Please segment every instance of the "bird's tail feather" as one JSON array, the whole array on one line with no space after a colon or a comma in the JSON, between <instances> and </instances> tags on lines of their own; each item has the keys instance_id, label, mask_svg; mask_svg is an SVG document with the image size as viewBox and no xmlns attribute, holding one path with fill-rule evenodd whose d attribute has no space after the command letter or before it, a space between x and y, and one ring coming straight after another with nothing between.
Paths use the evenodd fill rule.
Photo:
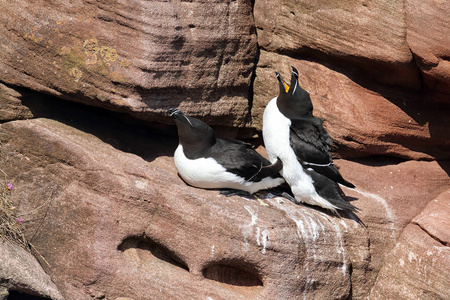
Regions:
<instances>
[{"instance_id":1,"label":"bird's tail feather","mask_svg":"<svg viewBox=\"0 0 450 300\"><path fill-rule=\"evenodd\" d=\"M283 163L282 162L278 157L276 162L272 164L267 166L263 166L254 178L262 179L270 176L275 178L277 177L281 177L281 175L279 174L283 167Z\"/></svg>"}]
</instances>

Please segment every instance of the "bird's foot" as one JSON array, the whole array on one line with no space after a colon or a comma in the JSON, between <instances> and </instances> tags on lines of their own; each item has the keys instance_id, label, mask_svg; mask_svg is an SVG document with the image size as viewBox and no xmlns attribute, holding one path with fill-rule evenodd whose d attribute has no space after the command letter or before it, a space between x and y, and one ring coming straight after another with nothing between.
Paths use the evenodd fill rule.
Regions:
<instances>
[{"instance_id":1,"label":"bird's foot","mask_svg":"<svg viewBox=\"0 0 450 300\"><path fill-rule=\"evenodd\" d=\"M300 204L302 202L300 202L293 197L293 196L288 193L284 191L272 191L270 192L273 196L277 197L281 197L286 199L296 204Z\"/></svg>"},{"instance_id":2,"label":"bird's foot","mask_svg":"<svg viewBox=\"0 0 450 300\"><path fill-rule=\"evenodd\" d=\"M221 191L220 189L220 194L221 194L227 197L234 196L239 196L248 198L251 197L251 194L245 191L234 189L222 189Z\"/></svg>"},{"instance_id":3,"label":"bird's foot","mask_svg":"<svg viewBox=\"0 0 450 300\"><path fill-rule=\"evenodd\" d=\"M265 206L269 206L269 204L265 203L256 192L254 195L253 193L253 197L258 201L260 205Z\"/></svg>"},{"instance_id":4,"label":"bird's foot","mask_svg":"<svg viewBox=\"0 0 450 300\"><path fill-rule=\"evenodd\" d=\"M286 192L282 192L281 195L283 197L296 204L300 203L299 202L299 201L296 200L293 196Z\"/></svg>"}]
</instances>

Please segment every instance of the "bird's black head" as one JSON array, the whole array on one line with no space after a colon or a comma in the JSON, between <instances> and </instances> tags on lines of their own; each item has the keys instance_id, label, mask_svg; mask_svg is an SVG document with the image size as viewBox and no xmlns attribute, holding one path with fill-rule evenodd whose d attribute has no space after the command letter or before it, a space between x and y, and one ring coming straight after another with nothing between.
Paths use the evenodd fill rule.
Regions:
<instances>
[{"instance_id":1,"label":"bird's black head","mask_svg":"<svg viewBox=\"0 0 450 300\"><path fill-rule=\"evenodd\" d=\"M185 115L179 110L175 108L168 109L170 116L174 118L178 129L179 142L183 147L186 156L191 159L196 158L216 142L213 129L205 123L195 118L190 117Z\"/></svg>"},{"instance_id":2,"label":"bird's black head","mask_svg":"<svg viewBox=\"0 0 450 300\"><path fill-rule=\"evenodd\" d=\"M277 78L279 82L279 95L277 100L277 104L278 108L283 115L290 119L295 119L308 117L312 116L313 106L308 92L300 87L298 80L298 72L296 68L292 67L293 71L292 72L290 85L286 84L283 80L278 72L276 72Z\"/></svg>"}]
</instances>

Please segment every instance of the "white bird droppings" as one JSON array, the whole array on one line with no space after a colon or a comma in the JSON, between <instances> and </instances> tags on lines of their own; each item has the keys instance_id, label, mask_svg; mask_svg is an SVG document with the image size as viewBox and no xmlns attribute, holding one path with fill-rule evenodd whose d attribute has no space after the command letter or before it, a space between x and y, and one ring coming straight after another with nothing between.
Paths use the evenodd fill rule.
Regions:
<instances>
[{"instance_id":1,"label":"white bird droppings","mask_svg":"<svg viewBox=\"0 0 450 300\"><path fill-rule=\"evenodd\" d=\"M135 187L139 189L146 189L148 185L149 184L145 181L136 180L135 183Z\"/></svg>"},{"instance_id":2,"label":"white bird droppings","mask_svg":"<svg viewBox=\"0 0 450 300\"><path fill-rule=\"evenodd\" d=\"M251 217L251 223L249 225L251 226L256 225L258 218L258 217L257 213L253 212L248 206L244 206L245 209L250 213Z\"/></svg>"}]
</instances>

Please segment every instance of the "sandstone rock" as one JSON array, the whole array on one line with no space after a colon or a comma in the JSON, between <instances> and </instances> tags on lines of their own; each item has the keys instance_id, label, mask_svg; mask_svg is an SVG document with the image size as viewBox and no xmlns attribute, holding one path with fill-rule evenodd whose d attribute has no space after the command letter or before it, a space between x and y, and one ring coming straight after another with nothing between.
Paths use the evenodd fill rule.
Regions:
<instances>
[{"instance_id":1,"label":"sandstone rock","mask_svg":"<svg viewBox=\"0 0 450 300\"><path fill-rule=\"evenodd\" d=\"M364 228L351 219L338 219L318 211L274 198L259 201L237 197L227 198L219 195L217 191L206 191L187 186L177 176L171 157L162 156L148 162L137 156L119 151L95 137L54 121L41 119L11 122L0 126L9 138L3 143L0 161L14 182L16 189L14 195L21 200L21 212L32 212L27 218L29 234L38 231L33 243L51 266L44 267L67 299L87 299L100 293L109 298L127 297L135 299L178 298L242 299L250 297L259 298L287 298L318 297L347 298L350 292L351 282L351 264L354 273L363 276L368 267L368 243ZM32 221L48 210L42 225ZM164 141L153 140L155 147L164 148ZM359 250L354 254L347 250L347 245Z\"/></svg>"},{"instance_id":2,"label":"sandstone rock","mask_svg":"<svg viewBox=\"0 0 450 300\"><path fill-rule=\"evenodd\" d=\"M1 290L8 291L17 291L23 294L31 295L54 299L63 299L63 298L55 285L44 271L40 264L32 254L28 252L18 245L8 241L0 240L0 298L1 296ZM6 292L4 296L8 296L8 292Z\"/></svg>"},{"instance_id":3,"label":"sandstone rock","mask_svg":"<svg viewBox=\"0 0 450 300\"><path fill-rule=\"evenodd\" d=\"M449 22L447 17L450 5L441 1L430 1L425 3L414 1L315 1L268 1L260 0L255 2L254 14L259 44L262 48L256 72L252 110L253 124L257 129L261 128L261 114L267 102L277 94L277 83L272 73L275 69L289 79L289 65L294 64L300 71L305 88L312 93L317 115L326 119L328 123L328 129L336 141L339 153L345 157L376 155L387 155L413 159L449 159L450 148L449 121L444 115L448 114L449 85L450 71L448 67Z\"/></svg>"},{"instance_id":4,"label":"sandstone rock","mask_svg":"<svg viewBox=\"0 0 450 300\"><path fill-rule=\"evenodd\" d=\"M450 275L450 248L441 244L416 225L410 224L405 230L397 244L380 272L376 283L371 293L371 299L448 299L450 296L450 292L448 288L448 279Z\"/></svg>"},{"instance_id":5,"label":"sandstone rock","mask_svg":"<svg viewBox=\"0 0 450 300\"><path fill-rule=\"evenodd\" d=\"M28 108L22 105L21 98L24 96L16 90L10 88L0 83L0 122L10 121L15 120L25 119L33 117L33 115Z\"/></svg>"},{"instance_id":6,"label":"sandstone rock","mask_svg":"<svg viewBox=\"0 0 450 300\"><path fill-rule=\"evenodd\" d=\"M139 136L135 128L128 131L107 131L111 138L102 135L100 125L96 127L98 137L77 130L75 121L71 126L45 119L8 122L0 126L2 141L0 163L13 181L16 188L14 195L20 202L20 209L25 215L28 236L37 232L33 243L50 265L44 266L66 299L90 299L98 294L113 299L124 297L135 299L176 298L212 298L216 299L271 298L295 299L302 298L346 298L351 294L354 299L366 298L389 252L394 248L404 226L449 184L449 177L436 162L411 162L377 166L377 161L355 162L336 160L344 177L357 184L357 191L345 190L348 195L358 199L353 203L362 210L358 215L367 228L359 224L355 216L340 219L309 207L295 205L284 199L261 195L262 200L220 196L217 191L208 191L189 187L178 177L171 157L177 143L168 137ZM136 151L130 140L141 141L146 146ZM107 127L115 121L109 118L103 126ZM102 141L113 141L114 147ZM129 147L126 153L119 150L127 148L121 142Z\"/></svg>"},{"instance_id":7,"label":"sandstone rock","mask_svg":"<svg viewBox=\"0 0 450 300\"><path fill-rule=\"evenodd\" d=\"M407 39L408 45L415 57L416 61L423 76L424 83L428 91L436 101L450 102L450 34L450 21L448 17L450 13L450 3L447 1L441 1L437 0L431 1L406 0L405 2L407 29Z\"/></svg>"},{"instance_id":8,"label":"sandstone rock","mask_svg":"<svg viewBox=\"0 0 450 300\"><path fill-rule=\"evenodd\" d=\"M346 195L352 197L361 199L355 202L357 207L361 210L358 215L369 227L369 237L371 244L371 264L376 271L384 265L385 261L390 255L389 250L395 247L403 231L413 219L427 207L431 201L447 190L450 183L450 179L445 170L450 168L450 163L440 165L435 162L424 162L410 161L402 162L385 160L381 161L378 157L355 162L343 160L336 161L344 178L355 184L357 188L353 190L345 188ZM442 223L442 230L446 230L448 226Z\"/></svg>"},{"instance_id":9,"label":"sandstone rock","mask_svg":"<svg viewBox=\"0 0 450 300\"><path fill-rule=\"evenodd\" d=\"M0 48L0 82L12 88L21 87L67 99L114 110L126 111L142 119L164 121L160 114L170 107L180 107L188 114L196 116L208 116L209 122L226 126L243 126L248 113L248 101L249 87L256 54L256 37L253 27L252 8L250 1L242 0L225 3L218 1L211 2L195 1L171 3L154 1L138 2L117 2L111 3L76 1L69 2L62 1L50 2L38 1L15 1L13 5L4 1L0 3L0 37L2 41Z\"/></svg>"},{"instance_id":10,"label":"sandstone rock","mask_svg":"<svg viewBox=\"0 0 450 300\"><path fill-rule=\"evenodd\" d=\"M418 162L410 161L398 163L385 161L381 163L378 158L371 161L366 159L363 164L338 159L337 163L343 176L358 186L355 190L345 189L346 196L361 198L356 202L361 211L357 214L368 226L371 254L371 266L374 271L365 281L352 282L353 286L357 285L366 287L366 291L371 290L370 299L445 299L449 289L445 288L449 270L448 265L449 256L448 247L435 248L436 243L430 241L430 236L423 235L423 231L408 225L412 219L423 224L434 224L432 225L422 225L427 228L439 228L438 232L429 229L444 240L445 233L449 231L447 208L443 196L449 192L438 195L447 189L450 183L450 179L440 165L434 162ZM450 166L447 162L443 167L448 170ZM439 209L436 205L434 198L438 199ZM382 268L378 276L373 274ZM443 274L438 274L444 265ZM420 213L419 217L415 216Z\"/></svg>"},{"instance_id":11,"label":"sandstone rock","mask_svg":"<svg viewBox=\"0 0 450 300\"><path fill-rule=\"evenodd\" d=\"M349 65L362 69L380 82L391 85L399 85L416 89L420 89L420 78L410 50L406 41L405 9L403 1L294 1L282 0L272 1L256 0L254 13L259 45L266 51L281 53L296 57L300 55L323 59L327 57L333 57L333 65Z\"/></svg>"},{"instance_id":12,"label":"sandstone rock","mask_svg":"<svg viewBox=\"0 0 450 300\"><path fill-rule=\"evenodd\" d=\"M449 275L448 199L450 146L448 45L448 4L430 0L426 3L381 1L349 2L255 1L254 14L261 48L253 91L249 90L257 54L251 1L205 2L55 2L35 1L0 2L0 42L0 122L43 116L54 118L11 122L0 125L0 166L15 183L14 197L25 216L26 234L50 265L42 264L57 286L53 286L35 260L26 260L0 268L0 281L15 272L27 290L59 300L63 296L69 299L153 299L158 298L269 299L322 299L449 298L446 280ZM164 113L168 107L177 106L190 115L200 117L217 129L234 127L231 136L239 133L237 127L252 126L260 131L263 108L279 92L274 70L289 80L291 64L299 68L301 85L310 92L317 116L325 119L325 125L335 141L337 156L353 158L382 155L418 160L410 161L382 158L335 161L344 177L357 185L357 190L343 189L361 212L341 219L310 207L295 205L286 200L262 192L260 200L221 196L218 192L190 188L177 176L172 160L177 137L159 136L143 127L133 127L95 111L68 113L73 108L50 107L34 97L34 92L131 114L136 118L164 123L172 122ZM250 99L252 123L246 121ZM8 259L7 264L20 259L23 254ZM26 273L16 269L21 262Z\"/></svg>"},{"instance_id":13,"label":"sandstone rock","mask_svg":"<svg viewBox=\"0 0 450 300\"><path fill-rule=\"evenodd\" d=\"M417 225L426 232L432 237L437 240L444 245L448 247L450 246L450 233L448 229L450 228L450 190L448 190L441 194L435 199L429 202L423 211L417 216L413 219L413 223Z\"/></svg>"},{"instance_id":14,"label":"sandstone rock","mask_svg":"<svg viewBox=\"0 0 450 300\"><path fill-rule=\"evenodd\" d=\"M287 56L268 52L262 50L256 71L252 111L253 125L260 130L262 126L262 114L267 103L274 97L278 95L278 83L275 76L275 71L279 71L285 80L290 81L291 66L295 66L300 72L299 82L310 94L313 102L315 115L325 119L325 126L335 142L339 154L344 157L356 157L376 155L386 155L414 159L449 159L450 149L450 122L447 116L450 111L449 106L433 105L422 100L418 94L404 90L380 85L376 85L372 82L345 75L334 69L323 64L291 58Z\"/></svg>"}]
</instances>

